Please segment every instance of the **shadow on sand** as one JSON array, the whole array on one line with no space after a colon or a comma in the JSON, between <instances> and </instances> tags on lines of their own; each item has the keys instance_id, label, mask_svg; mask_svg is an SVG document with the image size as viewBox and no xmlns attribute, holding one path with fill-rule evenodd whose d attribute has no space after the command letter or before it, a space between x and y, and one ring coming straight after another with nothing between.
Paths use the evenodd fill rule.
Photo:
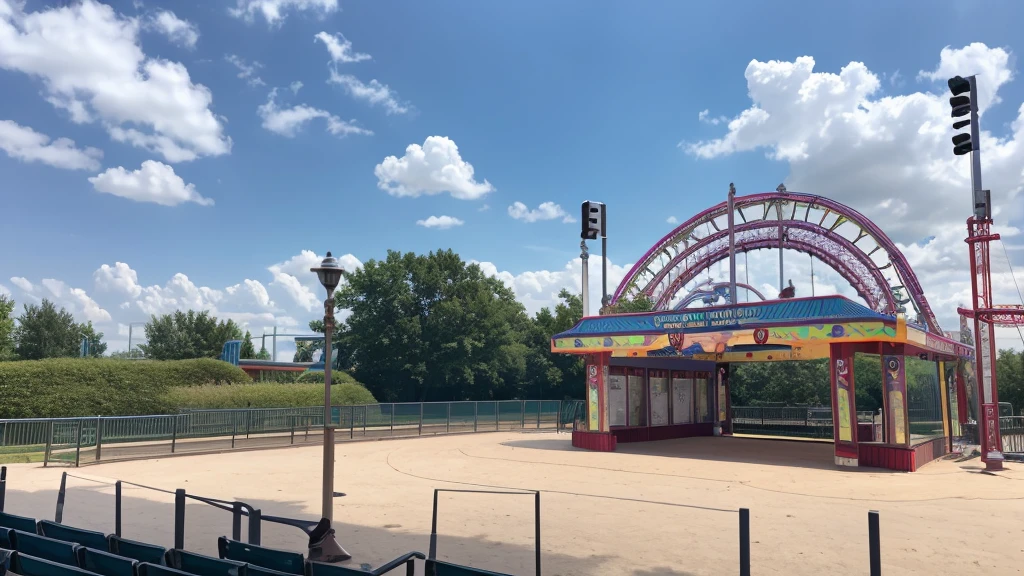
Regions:
<instances>
[{"instance_id":1,"label":"shadow on sand","mask_svg":"<svg viewBox=\"0 0 1024 576\"><path fill-rule=\"evenodd\" d=\"M646 442L618 443L615 453L623 454L747 464L833 471L869 473L901 473L895 471L869 467L854 468L837 466L834 462L834 449L831 443L746 438L732 436L720 437L698 437ZM583 449L572 447L570 437L513 440L501 444L513 448L552 451L587 452Z\"/></svg>"},{"instance_id":2,"label":"shadow on sand","mask_svg":"<svg viewBox=\"0 0 1024 576\"><path fill-rule=\"evenodd\" d=\"M429 518L403 518L401 509L380 510L388 528L345 523L343 502L337 508L339 519L334 522L338 540L354 557L343 566L368 569L414 549L426 553L429 545L429 532L417 530L415 526L429 526ZM532 543L521 545L502 542L502 534L481 535L471 538L442 535L438 539L438 559L519 575L534 575L534 549ZM168 547L173 546L173 495L125 486L122 495L122 535L126 538L140 540ZM112 486L101 484L90 486L76 479L67 489L63 520L68 525L110 533L114 532L114 498ZM231 534L231 514L191 499L186 508L186 549L213 556L217 555L216 537ZM38 519L54 519L58 486L30 491L7 489L5 511ZM549 575L587 575L601 572L601 567L611 556L577 557L542 548L543 573ZM261 544L275 548L305 552L307 544L306 535L298 528L267 522L263 522ZM310 514L297 501L271 500L236 495L238 499L263 510L264 514L292 518L309 518ZM248 539L246 521L243 517L241 538ZM415 574L422 575L424 566L419 561ZM658 571L659 574L684 574ZM221 493L215 497L230 499Z\"/></svg>"}]
</instances>

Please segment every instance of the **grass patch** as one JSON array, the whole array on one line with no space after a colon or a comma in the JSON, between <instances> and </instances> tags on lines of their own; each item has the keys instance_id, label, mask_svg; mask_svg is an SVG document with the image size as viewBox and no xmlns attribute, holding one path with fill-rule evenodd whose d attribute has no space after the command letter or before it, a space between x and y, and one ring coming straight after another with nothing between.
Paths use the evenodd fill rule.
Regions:
<instances>
[{"instance_id":1,"label":"grass patch","mask_svg":"<svg viewBox=\"0 0 1024 576\"><path fill-rule=\"evenodd\" d=\"M46 452L41 451L39 452L9 453L0 453L0 464L33 463L42 462Z\"/></svg>"}]
</instances>

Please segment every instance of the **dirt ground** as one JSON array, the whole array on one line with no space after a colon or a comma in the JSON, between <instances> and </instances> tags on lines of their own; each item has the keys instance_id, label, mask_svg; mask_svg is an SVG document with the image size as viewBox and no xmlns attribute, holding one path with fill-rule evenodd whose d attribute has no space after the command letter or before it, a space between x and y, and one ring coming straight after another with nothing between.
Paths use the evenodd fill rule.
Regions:
<instances>
[{"instance_id":1,"label":"dirt ground","mask_svg":"<svg viewBox=\"0 0 1024 576\"><path fill-rule=\"evenodd\" d=\"M720 575L738 571L738 507L751 510L752 567L755 574L866 574L868 569L867 512L880 511L883 571L893 574L1019 574L1024 568L1024 478L1024 466L1014 465L1000 475L979 474L980 462L937 461L910 475L873 469L837 470L832 463L832 444L729 438L697 438L620 446L616 453L594 453L571 448L568 435L548 433L492 433L338 444L335 489L347 495L336 499L335 516L339 539L354 557L350 565L378 565L406 551L428 549L433 488L477 490L540 489L544 575ZM170 490L181 487L197 495L246 501L275 516L317 518L320 510L321 450L318 446L110 463L76 469L44 468L34 464L8 465L7 512L52 519L61 471L103 482L119 479ZM534 574L532 495L440 494L438 557L483 568L526 576ZM173 495L124 486L123 536L172 545ZM112 533L114 518L112 485L70 477L64 519L65 523ZM230 515L201 503L188 504L186 548L215 555L217 536L230 534ZM264 523L263 545L304 551L306 537L295 528Z\"/></svg>"}]
</instances>

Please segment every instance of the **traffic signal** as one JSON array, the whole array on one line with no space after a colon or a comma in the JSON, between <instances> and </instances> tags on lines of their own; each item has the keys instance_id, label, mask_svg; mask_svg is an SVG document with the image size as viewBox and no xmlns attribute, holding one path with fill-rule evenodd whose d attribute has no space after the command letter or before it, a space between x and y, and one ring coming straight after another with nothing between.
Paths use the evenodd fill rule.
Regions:
<instances>
[{"instance_id":1,"label":"traffic signal","mask_svg":"<svg viewBox=\"0 0 1024 576\"><path fill-rule=\"evenodd\" d=\"M594 240L600 237L606 236L605 219L605 203L586 201L581 205L581 238L584 239Z\"/></svg>"},{"instance_id":2,"label":"traffic signal","mask_svg":"<svg viewBox=\"0 0 1024 576\"><path fill-rule=\"evenodd\" d=\"M951 107L951 118L967 117L966 119L958 120L953 123L954 130L959 130L968 126L972 126L971 132L955 134L952 138L954 154L958 156L964 155L975 150L975 143L971 135L976 133L977 123L977 98L975 80L973 76L966 78L957 76L948 80L948 86L953 96L949 100Z\"/></svg>"}]
</instances>

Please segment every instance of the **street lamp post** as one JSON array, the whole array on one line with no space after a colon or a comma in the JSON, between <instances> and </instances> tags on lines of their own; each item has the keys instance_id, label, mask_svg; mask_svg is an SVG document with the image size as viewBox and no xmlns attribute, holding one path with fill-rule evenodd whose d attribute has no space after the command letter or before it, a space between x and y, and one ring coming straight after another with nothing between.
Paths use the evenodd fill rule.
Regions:
<instances>
[{"instance_id":1,"label":"street lamp post","mask_svg":"<svg viewBox=\"0 0 1024 576\"><path fill-rule=\"evenodd\" d=\"M324 400L324 437L322 503L322 517L330 522L333 518L334 458L334 429L331 425L331 358L332 338L334 327L334 291L340 281L343 270L336 259L328 252L319 267L311 268L327 291L327 298L324 302L324 323L325 345L323 354L325 379Z\"/></svg>"},{"instance_id":2,"label":"street lamp post","mask_svg":"<svg viewBox=\"0 0 1024 576\"><path fill-rule=\"evenodd\" d=\"M332 337L334 329L334 292L344 271L329 250L319 266L309 269L317 274L320 281L327 291L327 297L324 303L324 324L325 344L323 357L325 378L324 403L324 438L323 461L322 518L310 535L308 559L320 562L340 562L350 559L351 555L340 546L334 537L335 531L331 526L333 518L334 478L334 429L331 425L332 416L331 395L331 363Z\"/></svg>"}]
</instances>

